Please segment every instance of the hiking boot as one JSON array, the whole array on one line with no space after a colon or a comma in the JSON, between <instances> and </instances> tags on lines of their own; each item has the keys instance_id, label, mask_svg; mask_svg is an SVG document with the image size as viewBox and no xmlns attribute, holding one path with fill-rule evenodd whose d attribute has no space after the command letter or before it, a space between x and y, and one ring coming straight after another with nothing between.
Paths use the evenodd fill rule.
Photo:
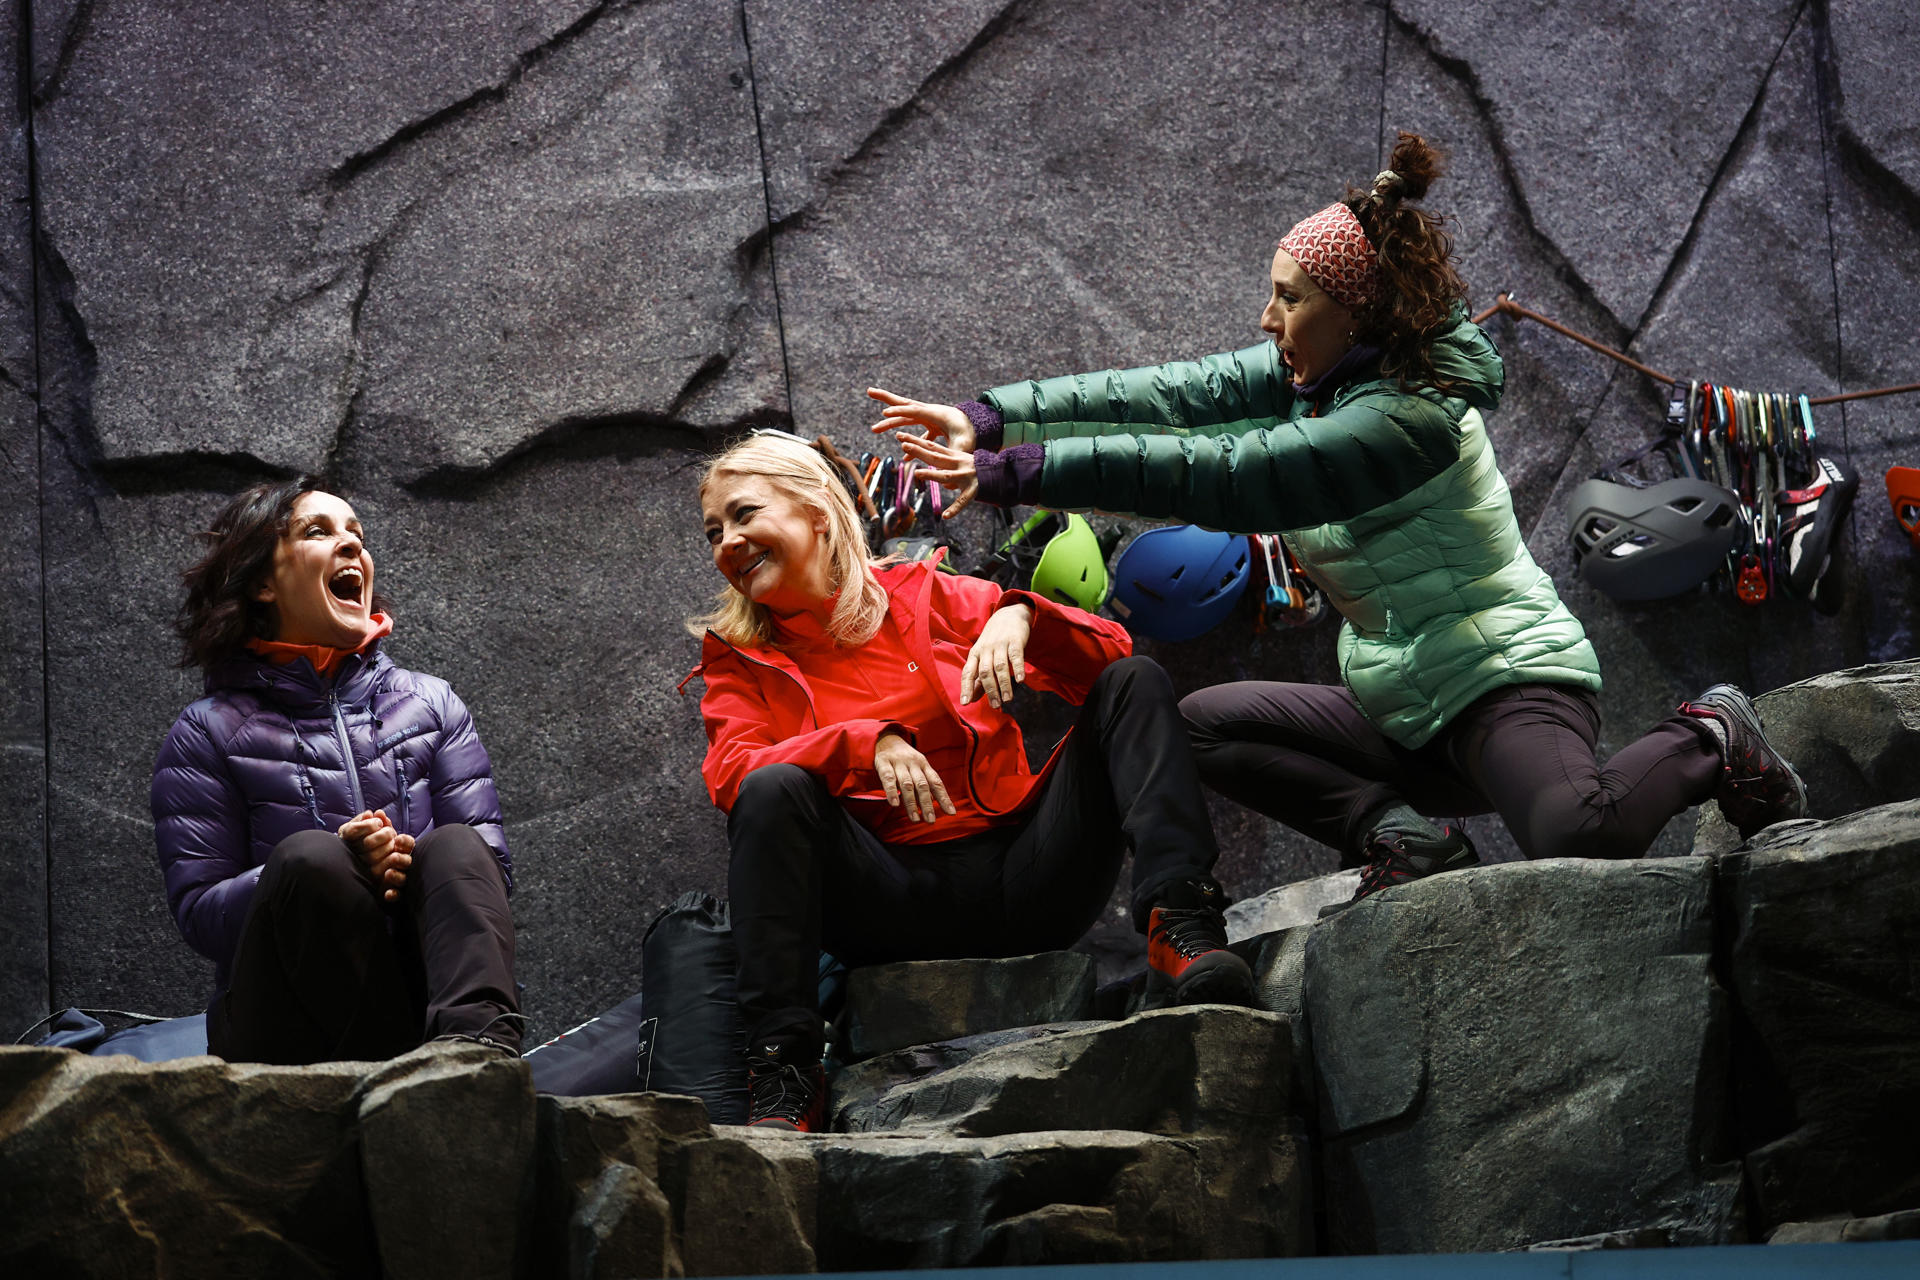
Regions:
<instances>
[{"instance_id":1,"label":"hiking boot","mask_svg":"<svg viewBox=\"0 0 1920 1280\"><path fill-rule=\"evenodd\" d=\"M1208 878L1170 884L1150 911L1148 923L1148 1007L1205 1003L1252 1005L1253 982L1250 968L1244 959L1228 951L1224 917L1225 894L1220 885Z\"/></svg>"},{"instance_id":2,"label":"hiking boot","mask_svg":"<svg viewBox=\"0 0 1920 1280\"><path fill-rule=\"evenodd\" d=\"M1681 704L1679 714L1711 722L1710 728L1722 752L1723 770L1714 797L1724 815L1746 839L1774 823L1807 816L1808 808L1805 785L1790 763L1767 741L1754 702L1736 686L1718 683L1694 701Z\"/></svg>"},{"instance_id":3,"label":"hiking boot","mask_svg":"<svg viewBox=\"0 0 1920 1280\"><path fill-rule=\"evenodd\" d=\"M1363 851L1367 861L1361 872L1359 886L1351 899L1321 908L1321 918L1335 914L1378 891L1422 878L1478 864L1478 853L1463 829L1453 824L1422 823L1429 831L1407 830L1385 825L1370 831Z\"/></svg>"},{"instance_id":4,"label":"hiking boot","mask_svg":"<svg viewBox=\"0 0 1920 1280\"><path fill-rule=\"evenodd\" d=\"M749 1126L806 1133L821 1133L827 1129L827 1093L824 1068L818 1060L806 1065L783 1060L794 1050L782 1043L760 1045L748 1058L748 1082L750 1095Z\"/></svg>"}]
</instances>

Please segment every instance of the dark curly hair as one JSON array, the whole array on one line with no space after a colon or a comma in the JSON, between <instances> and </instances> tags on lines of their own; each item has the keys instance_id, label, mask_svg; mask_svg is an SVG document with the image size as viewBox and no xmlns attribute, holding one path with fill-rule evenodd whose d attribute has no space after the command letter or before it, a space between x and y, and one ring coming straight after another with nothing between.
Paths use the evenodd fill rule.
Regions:
<instances>
[{"instance_id":1,"label":"dark curly hair","mask_svg":"<svg viewBox=\"0 0 1920 1280\"><path fill-rule=\"evenodd\" d=\"M1408 204L1420 200L1443 171L1445 155L1420 136L1400 130L1385 173L1366 191L1349 187L1345 200L1376 249L1381 286L1379 298L1355 311L1357 340L1382 348L1381 372L1405 385L1419 383L1450 391L1450 384L1435 372L1429 347L1447 324L1455 306L1466 299L1466 285L1453 265L1451 240L1445 229L1446 219Z\"/></svg>"},{"instance_id":2,"label":"dark curly hair","mask_svg":"<svg viewBox=\"0 0 1920 1280\"><path fill-rule=\"evenodd\" d=\"M200 536L208 545L204 555L182 573L186 593L173 625L181 644L179 666L206 669L239 652L249 639L274 639L278 630L277 610L254 598L259 586L271 575L276 544L286 534L295 505L306 492L325 492L320 478L304 474L293 479L259 483L234 496ZM370 601L372 612L388 612L387 601L376 593Z\"/></svg>"}]
</instances>

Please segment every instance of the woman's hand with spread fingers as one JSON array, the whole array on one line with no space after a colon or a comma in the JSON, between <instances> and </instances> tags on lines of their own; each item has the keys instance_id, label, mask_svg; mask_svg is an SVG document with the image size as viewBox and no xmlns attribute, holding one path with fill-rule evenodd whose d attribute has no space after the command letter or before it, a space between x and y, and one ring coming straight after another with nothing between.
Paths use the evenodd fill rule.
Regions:
<instances>
[{"instance_id":1,"label":"woman's hand with spread fingers","mask_svg":"<svg viewBox=\"0 0 1920 1280\"><path fill-rule=\"evenodd\" d=\"M1015 687L1026 680L1025 649L1031 636L1033 609L1026 603L1014 603L998 610L990 617L970 651L961 675L960 701L963 705L973 700L976 693L985 697L991 707L998 708L1012 699Z\"/></svg>"},{"instance_id":2,"label":"woman's hand with spread fingers","mask_svg":"<svg viewBox=\"0 0 1920 1280\"><path fill-rule=\"evenodd\" d=\"M875 435L892 431L899 432L910 424L924 427L924 438L944 437L956 449L970 453L976 448L976 436L973 424L961 410L951 405L913 400L876 387L869 387L865 394L887 406L882 411L882 421L869 428Z\"/></svg>"},{"instance_id":3,"label":"woman's hand with spread fingers","mask_svg":"<svg viewBox=\"0 0 1920 1280\"><path fill-rule=\"evenodd\" d=\"M889 804L895 807L904 806L910 821L933 822L939 811L951 815L956 811L937 772L924 755L897 733L887 732L881 734L876 744L874 766Z\"/></svg>"}]
</instances>

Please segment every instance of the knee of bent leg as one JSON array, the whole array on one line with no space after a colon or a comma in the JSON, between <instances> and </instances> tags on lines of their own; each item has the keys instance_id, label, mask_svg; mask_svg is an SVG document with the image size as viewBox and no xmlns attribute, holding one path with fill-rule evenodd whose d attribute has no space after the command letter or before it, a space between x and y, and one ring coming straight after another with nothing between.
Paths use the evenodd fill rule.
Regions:
<instances>
[{"instance_id":1,"label":"knee of bent leg","mask_svg":"<svg viewBox=\"0 0 1920 1280\"><path fill-rule=\"evenodd\" d=\"M410 883L429 875L441 879L477 876L489 877L500 874L494 850L478 832L466 824L454 823L438 826L418 841L413 854L414 875L409 877Z\"/></svg>"},{"instance_id":2,"label":"knee of bent leg","mask_svg":"<svg viewBox=\"0 0 1920 1280\"><path fill-rule=\"evenodd\" d=\"M1213 688L1204 688L1189 694L1180 700L1178 708L1187 728L1189 739L1196 753L1222 745L1227 740L1221 731L1222 720L1217 699L1209 696L1214 692Z\"/></svg>"},{"instance_id":3,"label":"knee of bent leg","mask_svg":"<svg viewBox=\"0 0 1920 1280\"><path fill-rule=\"evenodd\" d=\"M783 763L761 766L747 774L739 788L733 811L737 814L743 809L753 813L765 812L769 808L789 805L809 800L824 787L816 776L795 765Z\"/></svg>"},{"instance_id":4,"label":"knee of bent leg","mask_svg":"<svg viewBox=\"0 0 1920 1280\"><path fill-rule=\"evenodd\" d=\"M1095 683L1127 682L1131 684L1143 684L1164 688L1170 695L1172 687L1170 679L1162 666L1152 658L1137 653L1110 662L1101 672Z\"/></svg>"},{"instance_id":5,"label":"knee of bent leg","mask_svg":"<svg viewBox=\"0 0 1920 1280\"><path fill-rule=\"evenodd\" d=\"M316 829L296 833L280 841L270 853L262 872L261 883L262 890L331 902L343 906L353 906L369 898L366 885L354 864L353 854L339 837L330 832Z\"/></svg>"},{"instance_id":6,"label":"knee of bent leg","mask_svg":"<svg viewBox=\"0 0 1920 1280\"><path fill-rule=\"evenodd\" d=\"M1637 856L1637 852L1628 848L1618 834L1601 825L1580 823L1573 821L1561 821L1538 825L1526 842L1529 847L1523 850L1530 860L1558 858L1608 859Z\"/></svg>"}]
</instances>

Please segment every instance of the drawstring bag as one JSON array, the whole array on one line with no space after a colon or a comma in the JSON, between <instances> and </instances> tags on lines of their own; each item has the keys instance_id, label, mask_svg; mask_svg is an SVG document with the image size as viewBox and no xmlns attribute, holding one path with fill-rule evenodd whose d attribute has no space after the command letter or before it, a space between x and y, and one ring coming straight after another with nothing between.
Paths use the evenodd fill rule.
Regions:
<instances>
[{"instance_id":1,"label":"drawstring bag","mask_svg":"<svg viewBox=\"0 0 1920 1280\"><path fill-rule=\"evenodd\" d=\"M749 1113L744 1027L736 999L737 951L731 934L729 907L708 894L693 890L681 896L650 924L642 943L642 993L633 1003L644 1007L645 1017L639 1022L636 1089L695 1096L705 1101L711 1124L745 1124ZM824 1018L831 1020L843 1002L847 969L832 956L822 952L818 961L818 1002ZM832 1060L834 1037L829 1029L827 1053Z\"/></svg>"},{"instance_id":2,"label":"drawstring bag","mask_svg":"<svg viewBox=\"0 0 1920 1280\"><path fill-rule=\"evenodd\" d=\"M743 1026L735 995L737 953L731 936L728 906L709 894L695 891L684 894L650 923L643 940L641 1002L646 1014L638 1029L638 1089L701 1097L713 1124L744 1124L748 1117L747 1075Z\"/></svg>"}]
</instances>

